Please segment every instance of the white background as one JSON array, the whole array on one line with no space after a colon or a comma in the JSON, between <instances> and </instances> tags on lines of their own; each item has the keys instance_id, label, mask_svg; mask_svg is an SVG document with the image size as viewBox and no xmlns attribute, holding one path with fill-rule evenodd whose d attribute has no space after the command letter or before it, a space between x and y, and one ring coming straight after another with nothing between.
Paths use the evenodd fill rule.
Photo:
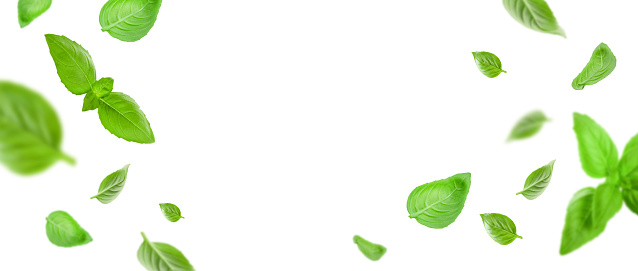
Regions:
<instances>
[{"instance_id":1,"label":"white background","mask_svg":"<svg viewBox=\"0 0 638 271\"><path fill-rule=\"evenodd\" d=\"M143 230L152 241L166 242L180 249L198 270L463 270L472 269L516 270L592 270L625 268L635 264L638 217L624 207L610 222L602 235L567 257L558 254L567 203L577 190L603 182L589 177L581 170L572 123L572 112L586 113L606 128L620 150L638 130L635 82L638 58L635 11L638 6L627 1L548 1L568 38L535 32L517 23L503 8L501 1L382 1L371 0L281 1L164 1L156 25L146 37L136 43L125 43L101 32L98 17L103 1L55 0L49 11L22 30L18 27L16 0L0 2L0 78L22 83L42 93L55 107L64 125L63 149L79 161L75 167L60 162L42 174L31 177L16 176L0 166L0 252L3 270L143 270L136 257ZM116 91L128 93L139 103L151 123L157 142L147 146L120 140L101 127L96 111L81 113L82 97L70 94L58 78L44 38L45 33L62 34L84 46L92 55L99 77L114 77ZM465 208L454 224L444 229L430 229L409 218L404 204L413 187L462 172L472 172L472 184ZM45 217L53 210L67 210L95 239L82 247L60 248L50 244L45 233ZM607 43L618 59L616 70L601 82L577 92L570 87L600 41ZM499 212L512 218L523 238L507 246L498 245L484 232L479 213ZM539 108L552 119L537 136L525 141L505 143L509 130L522 115ZM104 205L92 199L103 177L131 162L126 188L112 204ZM542 196L532 202L515 193L522 189L527 174L557 158L552 182ZM471 52L484 50L497 54L507 72L492 80L483 76L475 66ZM387 253L378 263L367 260L351 241L355 233L389 248ZM173 224L165 220L158 207L160 202L177 203L186 219Z\"/></svg>"}]
</instances>

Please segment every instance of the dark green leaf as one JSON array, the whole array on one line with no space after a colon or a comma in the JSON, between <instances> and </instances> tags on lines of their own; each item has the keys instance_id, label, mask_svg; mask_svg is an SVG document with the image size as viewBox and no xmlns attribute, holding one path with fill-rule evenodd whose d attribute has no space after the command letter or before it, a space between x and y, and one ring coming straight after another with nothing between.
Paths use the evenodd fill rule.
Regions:
<instances>
[{"instance_id":1,"label":"dark green leaf","mask_svg":"<svg viewBox=\"0 0 638 271\"><path fill-rule=\"evenodd\" d=\"M475 62L478 68L483 74L489 78L497 77L501 73L506 73L506 71L502 70L502 66L499 58L495 55L491 53L487 52L480 51L478 52L472 52Z\"/></svg>"},{"instance_id":2,"label":"dark green leaf","mask_svg":"<svg viewBox=\"0 0 638 271\"><path fill-rule=\"evenodd\" d=\"M574 251L595 238L603 232L605 225L595 225L593 217L593 207L596 188L588 187L578 191L573 197L568 205L564 228L561 241L560 254L565 255Z\"/></svg>"},{"instance_id":3,"label":"dark green leaf","mask_svg":"<svg viewBox=\"0 0 638 271\"><path fill-rule=\"evenodd\" d=\"M386 253L386 249L384 246L370 242L363 238L357 235L356 234L353 238L354 242L358 247L361 252L369 259L373 261L377 261L378 260Z\"/></svg>"},{"instance_id":4,"label":"dark green leaf","mask_svg":"<svg viewBox=\"0 0 638 271\"><path fill-rule=\"evenodd\" d=\"M20 27L23 28L30 24L31 22L44 13L51 7L52 0L18 0L18 19Z\"/></svg>"},{"instance_id":5,"label":"dark green leaf","mask_svg":"<svg viewBox=\"0 0 638 271\"><path fill-rule=\"evenodd\" d=\"M545 190L548 186L552 176L555 159L546 165L541 167L537 169L528 176L525 183L523 190L516 194L521 194L528 199L531 200L535 199L541 195Z\"/></svg>"},{"instance_id":6,"label":"dark green leaf","mask_svg":"<svg viewBox=\"0 0 638 271\"><path fill-rule=\"evenodd\" d=\"M90 199L97 198L102 204L107 204L111 202L117 198L123 189L126 182L128 171L130 163L122 168L110 174L101 182L98 193Z\"/></svg>"},{"instance_id":7,"label":"dark green leaf","mask_svg":"<svg viewBox=\"0 0 638 271\"><path fill-rule=\"evenodd\" d=\"M175 205L170 203L160 203L159 205L164 216L168 221L173 222L177 222L179 219L184 218L181 214L181 210Z\"/></svg>"},{"instance_id":8,"label":"dark green leaf","mask_svg":"<svg viewBox=\"0 0 638 271\"><path fill-rule=\"evenodd\" d=\"M114 135L125 140L140 143L151 143L155 142L155 138L149 123L139 106L131 97L122 93L114 92L109 95L101 99L98 111L99 117L102 124L106 129Z\"/></svg>"},{"instance_id":9,"label":"dark green leaf","mask_svg":"<svg viewBox=\"0 0 638 271\"><path fill-rule=\"evenodd\" d=\"M584 171L590 176L594 178L603 178L609 176L618 166L618 152L615 145L606 131L592 119L588 116L583 114L573 113L574 124L574 128L578 142L578 146L581 163Z\"/></svg>"},{"instance_id":10,"label":"dark green leaf","mask_svg":"<svg viewBox=\"0 0 638 271\"><path fill-rule=\"evenodd\" d=\"M68 90L74 94L78 95L86 93L90 90L92 85L96 80L96 70L90 55L82 46L64 36L60 36L51 34L46 34L45 36L49 49L57 70L57 73L61 80Z\"/></svg>"},{"instance_id":11,"label":"dark green leaf","mask_svg":"<svg viewBox=\"0 0 638 271\"><path fill-rule=\"evenodd\" d=\"M90 243L93 240L89 233L80 226L67 212L61 211L53 211L46 219L46 235L52 244L62 247L71 247L83 245Z\"/></svg>"},{"instance_id":12,"label":"dark green leaf","mask_svg":"<svg viewBox=\"0 0 638 271\"><path fill-rule=\"evenodd\" d=\"M107 32L112 36L122 41L131 42L137 41L146 36L156 22L162 0L109 0L102 8L99 17L99 19L102 30Z\"/></svg>"},{"instance_id":13,"label":"dark green leaf","mask_svg":"<svg viewBox=\"0 0 638 271\"><path fill-rule=\"evenodd\" d=\"M140 246L137 253L138 261L149 271L193 271L195 270L186 257L177 249L169 244L157 242L150 242L143 232L142 234L144 241Z\"/></svg>"},{"instance_id":14,"label":"dark green leaf","mask_svg":"<svg viewBox=\"0 0 638 271\"><path fill-rule=\"evenodd\" d=\"M414 218L421 224L431 228L445 228L455 221L460 214L464 206L470 187L471 181L471 177L470 173L460 173L446 179L430 182L415 188L408 197L407 206L410 218Z\"/></svg>"},{"instance_id":15,"label":"dark green leaf","mask_svg":"<svg viewBox=\"0 0 638 271\"><path fill-rule=\"evenodd\" d=\"M564 30L559 25L552 11L544 0L503 0L504 7L513 18L523 25L529 28L540 32L558 35L564 37L566 37Z\"/></svg>"},{"instance_id":16,"label":"dark green leaf","mask_svg":"<svg viewBox=\"0 0 638 271\"><path fill-rule=\"evenodd\" d=\"M509 136L508 141L528 138L534 135L539 132L545 122L550 121L542 111L537 110L529 113L524 116L516 123L514 127L511 131Z\"/></svg>"},{"instance_id":17,"label":"dark green leaf","mask_svg":"<svg viewBox=\"0 0 638 271\"><path fill-rule=\"evenodd\" d=\"M572 81L572 87L576 90L582 90L587 85L593 85L605 78L615 69L616 63L616 58L608 46L604 43L600 43L593 52L589 61L578 76Z\"/></svg>"},{"instance_id":18,"label":"dark green leaf","mask_svg":"<svg viewBox=\"0 0 638 271\"><path fill-rule=\"evenodd\" d=\"M482 219L485 228L489 236L496 242L502 245L507 245L513 242L517 238L523 239L516 232L516 227L513 221L508 217L504 215L497 213L485 213L480 215Z\"/></svg>"}]
</instances>

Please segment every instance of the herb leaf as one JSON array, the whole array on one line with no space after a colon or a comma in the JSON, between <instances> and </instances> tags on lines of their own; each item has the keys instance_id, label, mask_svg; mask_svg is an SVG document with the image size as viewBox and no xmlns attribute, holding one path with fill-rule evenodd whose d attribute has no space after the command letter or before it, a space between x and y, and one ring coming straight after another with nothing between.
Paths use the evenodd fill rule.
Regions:
<instances>
[{"instance_id":1,"label":"herb leaf","mask_svg":"<svg viewBox=\"0 0 638 271\"><path fill-rule=\"evenodd\" d=\"M51 34L46 34L45 36L51 55L53 59L59 76L62 82L71 93L78 95L86 93L90 90L92 85L96 80L96 70L90 55L82 46L64 36L60 36Z\"/></svg>"},{"instance_id":2,"label":"herb leaf","mask_svg":"<svg viewBox=\"0 0 638 271\"><path fill-rule=\"evenodd\" d=\"M19 174L26 175L36 174L45 170L59 160L63 160L73 165L75 160L61 151L62 133L62 128L57 114L51 105L39 94L21 85L0 80L0 161L12 171Z\"/></svg>"},{"instance_id":3,"label":"herb leaf","mask_svg":"<svg viewBox=\"0 0 638 271\"><path fill-rule=\"evenodd\" d=\"M445 228L455 221L460 214L464 206L471 184L471 177L470 173L461 173L448 178L427 183L417 187L410 194L407 201L407 208L410 218L414 218L421 224L431 228Z\"/></svg>"},{"instance_id":4,"label":"herb leaf","mask_svg":"<svg viewBox=\"0 0 638 271\"><path fill-rule=\"evenodd\" d=\"M608 46L604 43L600 43L594 51L588 63L572 82L573 89L578 90L582 90L587 85L594 85L608 76L615 69L616 63L616 58Z\"/></svg>"},{"instance_id":5,"label":"herb leaf","mask_svg":"<svg viewBox=\"0 0 638 271\"><path fill-rule=\"evenodd\" d=\"M114 92L109 95L101 99L98 110L99 117L102 124L106 129L114 135L125 140L140 143L151 143L155 142L155 138L149 122L137 103L129 96L123 93Z\"/></svg>"},{"instance_id":6,"label":"herb leaf","mask_svg":"<svg viewBox=\"0 0 638 271\"><path fill-rule=\"evenodd\" d=\"M615 145L606 131L590 117L583 114L573 113L574 125L574 129L577 138L580 158L583 169L588 175L594 178L603 178L609 176L611 172L615 171L618 165L618 152Z\"/></svg>"},{"instance_id":7,"label":"herb leaf","mask_svg":"<svg viewBox=\"0 0 638 271\"><path fill-rule=\"evenodd\" d=\"M102 30L107 32L113 37L126 42L134 42L146 36L156 21L162 1L160 0L148 0L144 1L136 0L109 0L102 8L100 12L99 19Z\"/></svg>"},{"instance_id":8,"label":"herb leaf","mask_svg":"<svg viewBox=\"0 0 638 271\"><path fill-rule=\"evenodd\" d=\"M52 0L18 0L18 19L20 27L23 28L27 26L32 22L38 17L47 11L51 7Z\"/></svg>"},{"instance_id":9,"label":"herb leaf","mask_svg":"<svg viewBox=\"0 0 638 271\"><path fill-rule=\"evenodd\" d=\"M84 112L94 110L98 108L99 104L99 98L95 95L93 91L88 91L90 92L87 92L85 96L84 95L82 110Z\"/></svg>"},{"instance_id":10,"label":"herb leaf","mask_svg":"<svg viewBox=\"0 0 638 271\"><path fill-rule=\"evenodd\" d=\"M534 135L539 132L545 122L550 121L543 112L539 110L535 110L525 115L516 123L514 127L511 131L509 136L508 141L528 138Z\"/></svg>"},{"instance_id":11,"label":"herb leaf","mask_svg":"<svg viewBox=\"0 0 638 271\"><path fill-rule=\"evenodd\" d=\"M593 214L593 206L596 189L592 187L588 187L580 190L575 194L568 205L564 228L561 241L560 254L565 255L577 249L586 243L592 240L602 233L605 225L599 226L594 223Z\"/></svg>"},{"instance_id":12,"label":"herb leaf","mask_svg":"<svg viewBox=\"0 0 638 271\"><path fill-rule=\"evenodd\" d=\"M46 219L46 235L52 244L62 247L71 247L83 245L90 243L93 240L89 233L80 226L67 212L61 211L53 211Z\"/></svg>"},{"instance_id":13,"label":"herb leaf","mask_svg":"<svg viewBox=\"0 0 638 271\"><path fill-rule=\"evenodd\" d=\"M544 192L548 185L551 179L553 171L555 160L551 160L548 164L537 169L528 176L524 185L524 189L516 194L517 195L521 194L529 200L532 200L537 198Z\"/></svg>"},{"instance_id":14,"label":"herb leaf","mask_svg":"<svg viewBox=\"0 0 638 271\"><path fill-rule=\"evenodd\" d=\"M98 98L102 98L107 96L112 92L114 83L114 79L113 79L109 77L105 77L97 81L92 85L92 89L95 94Z\"/></svg>"},{"instance_id":15,"label":"herb leaf","mask_svg":"<svg viewBox=\"0 0 638 271\"><path fill-rule=\"evenodd\" d=\"M101 203L106 204L110 203L117 198L123 189L126 182L128 171L130 163L122 168L108 175L101 183L97 194L90 199L97 198Z\"/></svg>"},{"instance_id":16,"label":"herb leaf","mask_svg":"<svg viewBox=\"0 0 638 271\"><path fill-rule=\"evenodd\" d=\"M633 212L638 215L638 180L633 180L625 183L622 189L622 196L626 206Z\"/></svg>"},{"instance_id":17,"label":"herb leaf","mask_svg":"<svg viewBox=\"0 0 638 271\"><path fill-rule=\"evenodd\" d=\"M140 246L137 253L138 261L149 271L193 271L195 270L183 253L169 244L157 242L150 242L142 231L143 242Z\"/></svg>"},{"instance_id":18,"label":"herb leaf","mask_svg":"<svg viewBox=\"0 0 638 271\"><path fill-rule=\"evenodd\" d=\"M503 0L504 7L513 18L523 25L533 30L545 33L558 35L566 38L564 30L560 27L549 6L544 0Z\"/></svg>"},{"instance_id":19,"label":"herb leaf","mask_svg":"<svg viewBox=\"0 0 638 271\"><path fill-rule=\"evenodd\" d=\"M373 261L377 261L386 253L387 249L383 246L378 244L372 243L365 239L357 235L356 234L353 238L354 243L358 246L359 250L364 254L364 256Z\"/></svg>"},{"instance_id":20,"label":"herb leaf","mask_svg":"<svg viewBox=\"0 0 638 271\"><path fill-rule=\"evenodd\" d=\"M482 51L478 51L476 52L472 52L475 62L478 68L483 74L489 78L493 78L497 76L502 73L506 73L506 71L502 70L501 60L495 55L491 53Z\"/></svg>"},{"instance_id":21,"label":"herb leaf","mask_svg":"<svg viewBox=\"0 0 638 271\"><path fill-rule=\"evenodd\" d=\"M638 135L634 135L625 146L622 156L619 162L618 168L621 179L623 183L630 183L631 181L638 180Z\"/></svg>"},{"instance_id":22,"label":"herb leaf","mask_svg":"<svg viewBox=\"0 0 638 271\"><path fill-rule=\"evenodd\" d=\"M604 228L608 221L621 209L623 200L621 192L619 188L611 184L607 183L601 183L596 189L593 200L593 204L592 209L593 209L592 216L595 227L602 227Z\"/></svg>"},{"instance_id":23,"label":"herb leaf","mask_svg":"<svg viewBox=\"0 0 638 271\"><path fill-rule=\"evenodd\" d=\"M485 213L480 215L484 225L485 229L490 237L496 242L502 245L507 245L513 242L517 238L523 239L516 232L516 227L513 221L508 217L504 215L497 213Z\"/></svg>"},{"instance_id":24,"label":"herb leaf","mask_svg":"<svg viewBox=\"0 0 638 271\"><path fill-rule=\"evenodd\" d=\"M181 210L175 205L170 203L160 203L159 205L164 216L168 221L173 222L177 222L179 219L184 218L181 214Z\"/></svg>"}]
</instances>

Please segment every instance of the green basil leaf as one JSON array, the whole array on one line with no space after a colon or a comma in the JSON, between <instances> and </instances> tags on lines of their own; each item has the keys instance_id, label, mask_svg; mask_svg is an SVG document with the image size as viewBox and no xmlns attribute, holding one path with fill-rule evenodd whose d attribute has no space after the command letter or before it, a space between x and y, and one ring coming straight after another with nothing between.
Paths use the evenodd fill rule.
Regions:
<instances>
[{"instance_id":1,"label":"green basil leaf","mask_svg":"<svg viewBox=\"0 0 638 271\"><path fill-rule=\"evenodd\" d=\"M151 143L155 142L155 138L149 123L139 106L131 97L122 93L114 92L109 95L100 99L100 104L98 110L100 120L105 129L106 129L114 135L125 140L140 143Z\"/></svg>"},{"instance_id":2,"label":"green basil leaf","mask_svg":"<svg viewBox=\"0 0 638 271\"><path fill-rule=\"evenodd\" d=\"M520 23L530 29L545 33L558 35L566 38L565 32L559 25L552 11L547 3L543 0L503 0L503 4L505 8L512 17Z\"/></svg>"},{"instance_id":3,"label":"green basil leaf","mask_svg":"<svg viewBox=\"0 0 638 271\"><path fill-rule=\"evenodd\" d=\"M587 85L594 85L608 76L616 68L616 58L608 46L601 42L594 51L588 63L572 82L573 89L578 90L582 90Z\"/></svg>"},{"instance_id":4,"label":"green basil leaf","mask_svg":"<svg viewBox=\"0 0 638 271\"><path fill-rule=\"evenodd\" d=\"M594 194L593 203L592 209L593 209L592 215L594 224L594 226L604 228L608 221L621 209L623 200L622 194L619 187L613 185L608 183L603 183L598 186Z\"/></svg>"},{"instance_id":5,"label":"green basil leaf","mask_svg":"<svg viewBox=\"0 0 638 271\"><path fill-rule=\"evenodd\" d=\"M114 83L114 79L113 79L109 77L105 77L97 81L92 85L92 89L95 94L98 98L102 98L107 96L112 92Z\"/></svg>"},{"instance_id":6,"label":"green basil leaf","mask_svg":"<svg viewBox=\"0 0 638 271\"><path fill-rule=\"evenodd\" d=\"M618 166L618 152L614 143L606 131L590 117L583 114L573 113L574 124L574 128L578 142L580 160L584 171L590 176L594 178L603 178L609 176Z\"/></svg>"},{"instance_id":7,"label":"green basil leaf","mask_svg":"<svg viewBox=\"0 0 638 271\"><path fill-rule=\"evenodd\" d=\"M527 178L524 187L524 189L516 194L517 195L521 194L529 200L537 199L545 190L549 184L552 176L555 159L546 165L542 166L531 173Z\"/></svg>"},{"instance_id":8,"label":"green basil leaf","mask_svg":"<svg viewBox=\"0 0 638 271\"><path fill-rule=\"evenodd\" d=\"M638 215L638 180L632 180L625 183L622 189L622 196L626 206L633 212Z\"/></svg>"},{"instance_id":9,"label":"green basil leaf","mask_svg":"<svg viewBox=\"0 0 638 271\"><path fill-rule=\"evenodd\" d=\"M44 35L57 70L57 73L65 87L74 94L78 95L86 93L90 90L92 85L96 80L96 70L91 57L89 53L80 45L64 36L60 36L51 34Z\"/></svg>"},{"instance_id":10,"label":"green basil leaf","mask_svg":"<svg viewBox=\"0 0 638 271\"><path fill-rule=\"evenodd\" d=\"M478 68L483 74L489 78L497 77L501 73L506 73L506 71L502 70L501 60L495 55L488 52L478 51L476 52L472 52L475 62Z\"/></svg>"},{"instance_id":11,"label":"green basil leaf","mask_svg":"<svg viewBox=\"0 0 638 271\"><path fill-rule=\"evenodd\" d=\"M509 136L508 141L523 139L531 137L539 132L545 122L550 121L543 112L538 110L536 110L529 113L524 116L516 123L514 127L511 131Z\"/></svg>"},{"instance_id":12,"label":"green basil leaf","mask_svg":"<svg viewBox=\"0 0 638 271\"><path fill-rule=\"evenodd\" d=\"M52 0L18 0L18 19L20 27L23 28L27 26L32 22L38 17L47 11L51 7Z\"/></svg>"},{"instance_id":13,"label":"green basil leaf","mask_svg":"<svg viewBox=\"0 0 638 271\"><path fill-rule=\"evenodd\" d=\"M162 0L109 0L102 8L99 17L99 19L102 30L107 32L113 37L126 42L134 42L146 36L156 22Z\"/></svg>"},{"instance_id":14,"label":"green basil leaf","mask_svg":"<svg viewBox=\"0 0 638 271\"><path fill-rule=\"evenodd\" d=\"M508 217L504 215L497 213L485 213L480 215L485 229L490 237L496 242L502 245L507 245L513 242L517 238L524 239L516 233L516 227L513 221Z\"/></svg>"},{"instance_id":15,"label":"green basil leaf","mask_svg":"<svg viewBox=\"0 0 638 271\"><path fill-rule=\"evenodd\" d=\"M138 261L149 271L193 271L195 270L186 257L177 249L169 244L157 242L150 242L142 231L142 235L144 240L140 246L137 253Z\"/></svg>"},{"instance_id":16,"label":"green basil leaf","mask_svg":"<svg viewBox=\"0 0 638 271\"><path fill-rule=\"evenodd\" d=\"M384 246L370 242L367 240L357 235L353 237L354 244L355 243L364 256L373 261L377 261L385 254L387 249Z\"/></svg>"},{"instance_id":17,"label":"green basil leaf","mask_svg":"<svg viewBox=\"0 0 638 271\"><path fill-rule=\"evenodd\" d=\"M40 95L24 86L0 80L0 161L12 171L19 174L28 175L42 172L59 160L63 160L73 165L75 160L61 151L62 133L62 128L57 114L51 105Z\"/></svg>"},{"instance_id":18,"label":"green basil leaf","mask_svg":"<svg viewBox=\"0 0 638 271\"><path fill-rule=\"evenodd\" d=\"M410 194L407 201L407 208L410 218L414 218L421 224L431 228L445 228L455 221L460 214L464 206L470 187L471 181L471 177L470 173L461 173L448 178L427 183L417 187Z\"/></svg>"},{"instance_id":19,"label":"green basil leaf","mask_svg":"<svg viewBox=\"0 0 638 271\"><path fill-rule=\"evenodd\" d=\"M97 109L99 105L99 99L95 94L93 91L88 91L84 97L82 110L83 112Z\"/></svg>"},{"instance_id":20,"label":"green basil leaf","mask_svg":"<svg viewBox=\"0 0 638 271\"><path fill-rule=\"evenodd\" d=\"M630 183L634 181L638 181L638 135L634 135L625 146L622 156L619 162L618 168L620 177L623 183Z\"/></svg>"},{"instance_id":21,"label":"green basil leaf","mask_svg":"<svg viewBox=\"0 0 638 271\"><path fill-rule=\"evenodd\" d=\"M588 187L580 190L575 194L569 203L562 235L560 251L560 255L565 255L574 251L595 238L604 231L604 225L599 226L594 223L593 216L593 206L596 188Z\"/></svg>"},{"instance_id":22,"label":"green basil leaf","mask_svg":"<svg viewBox=\"0 0 638 271\"><path fill-rule=\"evenodd\" d=\"M110 174L105 178L104 178L99 187L98 192L95 196L91 197L91 199L95 198L99 201L104 204L110 203L117 198L123 189L126 182L128 171L130 163L122 168Z\"/></svg>"},{"instance_id":23,"label":"green basil leaf","mask_svg":"<svg viewBox=\"0 0 638 271\"><path fill-rule=\"evenodd\" d=\"M179 219L184 218L181 214L181 210L175 205L170 203L160 203L159 205L164 216L168 221L173 222L177 222Z\"/></svg>"},{"instance_id":24,"label":"green basil leaf","mask_svg":"<svg viewBox=\"0 0 638 271\"><path fill-rule=\"evenodd\" d=\"M64 247L71 247L83 245L90 243L93 240L89 233L80 226L67 212L61 211L53 211L46 219L46 233L50 242L57 246Z\"/></svg>"}]
</instances>

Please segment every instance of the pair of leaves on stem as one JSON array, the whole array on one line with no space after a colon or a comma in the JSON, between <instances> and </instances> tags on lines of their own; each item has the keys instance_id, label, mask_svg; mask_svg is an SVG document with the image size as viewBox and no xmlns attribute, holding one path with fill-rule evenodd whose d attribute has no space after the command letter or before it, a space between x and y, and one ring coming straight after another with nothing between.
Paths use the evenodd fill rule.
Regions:
<instances>
[{"instance_id":1,"label":"pair of leaves on stem","mask_svg":"<svg viewBox=\"0 0 638 271\"><path fill-rule=\"evenodd\" d=\"M62 82L69 91L76 95L86 94L83 107L83 111L98 109L98 115L103 126L114 135L125 140L140 143L152 143L156 141L149 122L137 103L130 97L124 93L112 92L114 80L109 77L96 80L96 70L90 55L82 46L64 36L48 34L45 37L59 76Z\"/></svg>"},{"instance_id":2,"label":"pair of leaves on stem","mask_svg":"<svg viewBox=\"0 0 638 271\"><path fill-rule=\"evenodd\" d=\"M377 244L371 242L357 235L356 234L353 238L354 243L358 246L358 248L364 256L373 261L377 261L385 254L387 250L384 246Z\"/></svg>"},{"instance_id":3,"label":"pair of leaves on stem","mask_svg":"<svg viewBox=\"0 0 638 271\"><path fill-rule=\"evenodd\" d=\"M53 211L46 219L46 233L49 240L52 244L62 247L71 247L83 245L90 243L93 239L87 231L83 229L73 217L66 212L62 211Z\"/></svg>"},{"instance_id":4,"label":"pair of leaves on stem","mask_svg":"<svg viewBox=\"0 0 638 271\"><path fill-rule=\"evenodd\" d=\"M587 85L593 85L610 75L616 66L616 58L609 47L604 43L600 43L593 52L589 61L578 76L572 81L572 87L576 90L582 90Z\"/></svg>"},{"instance_id":5,"label":"pair of leaves on stem","mask_svg":"<svg viewBox=\"0 0 638 271\"><path fill-rule=\"evenodd\" d=\"M407 201L407 208L410 218L414 218L421 224L431 228L441 229L446 227L453 223L460 214L464 206L471 184L471 173L461 173L448 178L427 183L417 187L410 194Z\"/></svg>"},{"instance_id":6,"label":"pair of leaves on stem","mask_svg":"<svg viewBox=\"0 0 638 271\"><path fill-rule=\"evenodd\" d=\"M511 243L518 238L523 239L521 236L517 235L516 227L513 221L508 217L504 215L497 213L485 213L480 215L484 226L486 231L491 238L496 242L502 245L507 245Z\"/></svg>"},{"instance_id":7,"label":"pair of leaves on stem","mask_svg":"<svg viewBox=\"0 0 638 271\"><path fill-rule=\"evenodd\" d=\"M31 23L37 18L46 12L50 7L52 3L52 0L18 0L18 21L21 28L23 28L27 26Z\"/></svg>"},{"instance_id":8,"label":"pair of leaves on stem","mask_svg":"<svg viewBox=\"0 0 638 271\"><path fill-rule=\"evenodd\" d=\"M517 122L513 128L510 133L507 141L510 141L524 139L531 137L539 132L546 121L547 122L551 120L540 110L535 110L525 115L520 119Z\"/></svg>"},{"instance_id":9,"label":"pair of leaves on stem","mask_svg":"<svg viewBox=\"0 0 638 271\"><path fill-rule=\"evenodd\" d=\"M113 37L126 42L133 42L139 40L147 35L156 22L162 0L109 0L101 9L99 17L99 21L103 31L107 32Z\"/></svg>"},{"instance_id":10,"label":"pair of leaves on stem","mask_svg":"<svg viewBox=\"0 0 638 271\"><path fill-rule=\"evenodd\" d=\"M565 32L559 25L552 11L547 3L543 0L503 0L503 4L508 13L517 21L528 28L537 31L550 34L558 35L566 38Z\"/></svg>"},{"instance_id":11,"label":"pair of leaves on stem","mask_svg":"<svg viewBox=\"0 0 638 271\"><path fill-rule=\"evenodd\" d=\"M137 253L138 261L149 271L194 271L195 269L181 251L169 244L158 242L151 242L147 239L146 235L142 232L143 241L139 248Z\"/></svg>"},{"instance_id":12,"label":"pair of leaves on stem","mask_svg":"<svg viewBox=\"0 0 638 271\"><path fill-rule=\"evenodd\" d=\"M478 68L486 77L490 78L494 78L502 73L506 73L506 71L502 70L502 65L500 59L495 55L490 52L478 51L476 52L472 52L475 62Z\"/></svg>"}]
</instances>

